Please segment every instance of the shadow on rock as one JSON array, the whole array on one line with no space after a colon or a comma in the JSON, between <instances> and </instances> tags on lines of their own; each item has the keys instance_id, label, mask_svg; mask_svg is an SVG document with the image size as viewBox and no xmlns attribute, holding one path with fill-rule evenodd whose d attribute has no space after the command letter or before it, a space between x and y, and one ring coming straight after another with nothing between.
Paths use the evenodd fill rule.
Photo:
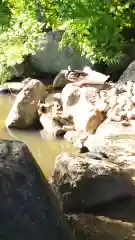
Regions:
<instances>
[{"instance_id":1,"label":"shadow on rock","mask_svg":"<svg viewBox=\"0 0 135 240\"><path fill-rule=\"evenodd\" d=\"M134 196L132 197L127 197L124 199L120 200L116 200L112 202L100 205L99 206L92 209L91 210L90 212L95 215L99 216L100 215L107 217L125 222L130 222L135 223L135 198Z\"/></svg>"}]
</instances>

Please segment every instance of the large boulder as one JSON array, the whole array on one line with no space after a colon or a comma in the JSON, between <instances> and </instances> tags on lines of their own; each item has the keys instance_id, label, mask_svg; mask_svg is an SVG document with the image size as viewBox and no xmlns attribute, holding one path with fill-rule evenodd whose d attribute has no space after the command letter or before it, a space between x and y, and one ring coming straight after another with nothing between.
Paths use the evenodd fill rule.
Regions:
<instances>
[{"instance_id":1,"label":"large boulder","mask_svg":"<svg viewBox=\"0 0 135 240\"><path fill-rule=\"evenodd\" d=\"M40 170L35 160L25 144L21 142L17 141L8 141L0 140L0 184L1 188L0 199L0 233L1 239L8 239L12 240L17 239L23 239L27 240L31 239L35 240L39 239L42 240L46 239L53 240L67 239L66 240L72 239L72 236L69 230L64 217L59 207L57 200L54 195L52 191L50 186Z\"/></svg>"},{"instance_id":2,"label":"large boulder","mask_svg":"<svg viewBox=\"0 0 135 240\"><path fill-rule=\"evenodd\" d=\"M134 187L133 182L127 172L123 171L122 170L112 157L101 151L102 152L90 152L85 154L79 155L64 153L60 154L56 159L55 167L53 172L51 181L54 189L59 199L62 208L64 212L83 212L88 211L91 207L111 201L115 199L122 198L133 195L135 191L134 192ZM134 162L132 166L135 166Z\"/></svg>"},{"instance_id":3,"label":"large boulder","mask_svg":"<svg viewBox=\"0 0 135 240\"><path fill-rule=\"evenodd\" d=\"M135 82L135 61L134 61L132 62L131 62L127 68L123 73L120 78L119 77L118 84L128 83L126 82L131 81Z\"/></svg>"},{"instance_id":4,"label":"large boulder","mask_svg":"<svg viewBox=\"0 0 135 240\"><path fill-rule=\"evenodd\" d=\"M74 49L68 46L65 47L61 49L59 49L59 44L61 40L62 34L65 32L62 30L58 30L54 32L51 31L46 34L44 40L38 44L42 45L43 49L42 51L38 51L35 55L31 56L31 63L34 68L39 71L43 73L50 73L55 74L59 73L62 69L67 69L70 64L73 69L81 69L86 65L90 65L90 61L86 59L87 58L81 56L81 53L80 53Z\"/></svg>"},{"instance_id":5,"label":"large boulder","mask_svg":"<svg viewBox=\"0 0 135 240\"><path fill-rule=\"evenodd\" d=\"M43 101L45 97L46 93L45 87L39 80L33 79L32 79L17 96L15 101L9 114L6 120L6 127L12 127L22 129L33 127L36 122L38 117L37 110L37 105L39 101L39 100Z\"/></svg>"},{"instance_id":6,"label":"large boulder","mask_svg":"<svg viewBox=\"0 0 135 240\"><path fill-rule=\"evenodd\" d=\"M79 132L86 132L93 133L101 122L104 120L105 116L104 112L105 108L105 105L101 98L99 94L99 90L97 88L93 87L82 87L75 86L71 83L66 85L62 92L61 97L62 104L63 108L63 114L66 116L72 116L75 125L75 129Z\"/></svg>"}]
</instances>

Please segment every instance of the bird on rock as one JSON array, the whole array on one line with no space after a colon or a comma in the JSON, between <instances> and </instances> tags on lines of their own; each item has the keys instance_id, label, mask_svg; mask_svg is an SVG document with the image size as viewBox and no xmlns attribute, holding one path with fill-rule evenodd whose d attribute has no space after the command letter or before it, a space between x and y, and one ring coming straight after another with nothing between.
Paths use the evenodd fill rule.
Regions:
<instances>
[{"instance_id":1,"label":"bird on rock","mask_svg":"<svg viewBox=\"0 0 135 240\"><path fill-rule=\"evenodd\" d=\"M85 66L83 70L72 70L70 66L68 66L68 70L65 74L66 79L70 82L74 83L74 85L81 87L81 86L94 85L101 85L105 83L109 78L110 77L109 75L105 75L101 73L95 71L90 68L91 67Z\"/></svg>"}]
</instances>

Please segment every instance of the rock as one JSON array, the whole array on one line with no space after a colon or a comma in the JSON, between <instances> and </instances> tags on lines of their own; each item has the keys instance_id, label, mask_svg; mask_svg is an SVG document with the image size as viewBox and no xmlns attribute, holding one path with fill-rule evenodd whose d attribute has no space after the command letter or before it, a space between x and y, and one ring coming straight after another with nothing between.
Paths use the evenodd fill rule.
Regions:
<instances>
[{"instance_id":1,"label":"rock","mask_svg":"<svg viewBox=\"0 0 135 240\"><path fill-rule=\"evenodd\" d=\"M12 78L16 78L14 77L19 78L24 74L25 70L25 63L24 62L20 64L16 64L15 66L11 67L11 70Z\"/></svg>"},{"instance_id":2,"label":"rock","mask_svg":"<svg viewBox=\"0 0 135 240\"><path fill-rule=\"evenodd\" d=\"M24 143L17 141L8 141L0 140L0 184L1 188L0 201L0 233L1 239L8 239L12 240L17 239L23 239L27 240L31 239L35 240L39 239L42 240L46 239L53 240L67 239L65 240L73 239L64 217L59 207L57 200L54 195L49 184L48 183L32 155L29 151L27 147Z\"/></svg>"},{"instance_id":3,"label":"rock","mask_svg":"<svg viewBox=\"0 0 135 240\"><path fill-rule=\"evenodd\" d=\"M6 85L4 84L2 85L0 85L0 95L7 94L9 94L9 90L7 84Z\"/></svg>"},{"instance_id":4,"label":"rock","mask_svg":"<svg viewBox=\"0 0 135 240\"><path fill-rule=\"evenodd\" d=\"M87 138L84 142L84 146L88 148L90 152L91 151L96 147L97 147L97 146L102 148L103 147L105 146L106 142L106 137L113 137L110 135L108 134L110 133L104 132L104 135L98 134L89 134Z\"/></svg>"},{"instance_id":5,"label":"rock","mask_svg":"<svg viewBox=\"0 0 135 240\"><path fill-rule=\"evenodd\" d=\"M21 82L25 85L27 84L33 79L30 77L26 77L28 78L26 78Z\"/></svg>"},{"instance_id":6,"label":"rock","mask_svg":"<svg viewBox=\"0 0 135 240\"><path fill-rule=\"evenodd\" d=\"M105 122L101 123L99 127L97 128L96 133L99 136L109 137L118 135L122 134L122 135L126 134L130 135L135 134L135 122L133 121L128 122L126 121L117 122L113 121L108 121L106 120Z\"/></svg>"},{"instance_id":7,"label":"rock","mask_svg":"<svg viewBox=\"0 0 135 240\"><path fill-rule=\"evenodd\" d=\"M32 79L17 96L15 101L9 114L6 120L6 127L12 127L20 129L23 129L33 127L36 122L38 118L37 109L37 105L39 101L40 100L44 100L46 93L46 91L44 85L39 81L35 79Z\"/></svg>"},{"instance_id":8,"label":"rock","mask_svg":"<svg viewBox=\"0 0 135 240\"><path fill-rule=\"evenodd\" d=\"M121 220L112 219L107 217L101 216L93 216L89 214L86 214L83 213L79 214L71 214L66 215L66 217L74 235L77 240L83 240L81 239L87 240L91 239L92 240L99 239L103 239L110 240L108 239L117 240L121 240L125 239L129 240L134 239L134 224Z\"/></svg>"},{"instance_id":9,"label":"rock","mask_svg":"<svg viewBox=\"0 0 135 240\"><path fill-rule=\"evenodd\" d=\"M65 74L66 76L67 70L61 70L57 76L55 78L53 82L53 87L56 88L61 88L61 89L66 86L66 83L67 85L70 81L66 78Z\"/></svg>"},{"instance_id":10,"label":"rock","mask_svg":"<svg viewBox=\"0 0 135 240\"><path fill-rule=\"evenodd\" d=\"M113 138L111 139L118 138L122 138L122 137L127 140L127 139L132 138L134 138L135 132L135 122L134 120L129 122L127 121L120 121L122 122L109 121L107 120L102 123L101 124L97 129L95 134L90 134L84 143L84 146L88 148L91 152L95 147L105 147L106 143L107 145L106 141L110 141L107 139Z\"/></svg>"},{"instance_id":11,"label":"rock","mask_svg":"<svg viewBox=\"0 0 135 240\"><path fill-rule=\"evenodd\" d=\"M88 211L91 207L111 201L115 199L121 198L125 198L127 196L131 196L135 193L134 186L133 182L128 172L122 171L114 161L113 163L110 155L106 159L106 154L100 153L101 159L99 160L88 155L84 154L78 155L65 153L61 153L56 159L55 167L52 176L51 182L55 192L59 199L59 201L64 212L83 212ZM93 152L95 155L97 154Z\"/></svg>"},{"instance_id":12,"label":"rock","mask_svg":"<svg viewBox=\"0 0 135 240\"><path fill-rule=\"evenodd\" d=\"M135 82L135 76L134 78L135 72L135 61L134 61L132 62L131 62L127 68L123 73L121 77L119 79L117 83L120 84L127 83L129 81Z\"/></svg>"},{"instance_id":13,"label":"rock","mask_svg":"<svg viewBox=\"0 0 135 240\"><path fill-rule=\"evenodd\" d=\"M87 134L81 134L74 130L70 130L69 132L68 130L64 136L64 138L68 141L73 143L75 147L82 149L80 148L82 148L84 143L87 138Z\"/></svg>"},{"instance_id":14,"label":"rock","mask_svg":"<svg viewBox=\"0 0 135 240\"><path fill-rule=\"evenodd\" d=\"M88 74L88 78L91 84L100 84L98 85L102 84L102 85L111 77L108 75L106 75L91 69L90 67L86 66L84 68L84 72Z\"/></svg>"},{"instance_id":15,"label":"rock","mask_svg":"<svg viewBox=\"0 0 135 240\"><path fill-rule=\"evenodd\" d=\"M61 103L61 94L62 93L58 92L54 94L53 95L54 100L60 101Z\"/></svg>"},{"instance_id":16,"label":"rock","mask_svg":"<svg viewBox=\"0 0 135 240\"><path fill-rule=\"evenodd\" d=\"M74 85L81 87L86 86L97 87L99 89L103 89L107 87L108 87L108 85L104 83L108 80L109 76L107 76L98 72L92 70L90 67L87 66L83 69L85 70L72 70L69 66L66 74L65 72L65 75L66 79L70 81L70 82L74 82Z\"/></svg>"},{"instance_id":17,"label":"rock","mask_svg":"<svg viewBox=\"0 0 135 240\"><path fill-rule=\"evenodd\" d=\"M90 134L95 132L98 126L103 122L105 118L105 114L104 112L97 109L98 110L94 110L90 112L86 111L88 112L81 114L78 112L74 118L74 122L76 131L79 132L85 132Z\"/></svg>"},{"instance_id":18,"label":"rock","mask_svg":"<svg viewBox=\"0 0 135 240\"><path fill-rule=\"evenodd\" d=\"M70 117L66 117L62 115L61 109L61 105L56 101L57 102L52 102L52 104L50 104L38 103L38 108L37 110L40 117L40 121L45 131L51 135L57 137L63 137L67 130L74 129L73 122L72 118Z\"/></svg>"},{"instance_id":19,"label":"rock","mask_svg":"<svg viewBox=\"0 0 135 240\"><path fill-rule=\"evenodd\" d=\"M82 57L80 53L74 49L68 46L65 47L60 50L59 48L59 44L61 40L62 34L65 32L62 30L58 30L54 32L51 31L46 34L44 40L39 42L44 49L42 51L38 51L35 55L31 56L31 65L37 70L43 73L48 73L55 74L59 73L62 69L67 69L70 64L73 69L81 69L86 65L90 65L90 61L88 60L84 57Z\"/></svg>"},{"instance_id":20,"label":"rock","mask_svg":"<svg viewBox=\"0 0 135 240\"><path fill-rule=\"evenodd\" d=\"M62 91L61 96L62 105L64 114L67 115L74 115L75 111L79 111L82 106L83 111L92 110L94 109L97 102L102 101L100 95L99 96L99 91L97 88L91 87L85 87L81 88L77 86L75 86L71 83L69 84L67 84ZM77 109L78 108L80 109Z\"/></svg>"},{"instance_id":21,"label":"rock","mask_svg":"<svg viewBox=\"0 0 135 240\"><path fill-rule=\"evenodd\" d=\"M68 84L63 90L61 95L61 99L63 108L63 114L66 116L72 116L75 127L75 129L79 132L86 132L93 133L96 129L99 124L104 120L105 116L104 111L102 109L102 101L99 95L99 93L97 89L92 87L86 87L80 88L71 84ZM83 115L82 113L83 110Z\"/></svg>"},{"instance_id":22,"label":"rock","mask_svg":"<svg viewBox=\"0 0 135 240\"><path fill-rule=\"evenodd\" d=\"M65 139L70 142L75 142L73 141L77 138L79 138L79 134L74 130L70 130L69 132L68 130L64 136Z\"/></svg>"},{"instance_id":23,"label":"rock","mask_svg":"<svg viewBox=\"0 0 135 240\"><path fill-rule=\"evenodd\" d=\"M61 127L63 126L61 126L56 122L54 118L47 114L42 114L40 117L40 121L45 131L51 135L55 137L63 137L66 132L66 130Z\"/></svg>"},{"instance_id":24,"label":"rock","mask_svg":"<svg viewBox=\"0 0 135 240\"><path fill-rule=\"evenodd\" d=\"M19 82L13 82L7 83L7 86L10 93L18 94L32 79L33 78L27 77L29 78L25 78L23 81Z\"/></svg>"},{"instance_id":25,"label":"rock","mask_svg":"<svg viewBox=\"0 0 135 240\"><path fill-rule=\"evenodd\" d=\"M72 116L77 103L79 102L80 98L80 88L72 85L72 83L68 84L64 87L64 88L61 94L61 98L63 110L64 115L70 116L68 115L71 115Z\"/></svg>"},{"instance_id":26,"label":"rock","mask_svg":"<svg viewBox=\"0 0 135 240\"><path fill-rule=\"evenodd\" d=\"M8 86L9 92L17 94L18 93L24 88L25 84L22 82L11 82L13 83L9 83Z\"/></svg>"}]
</instances>

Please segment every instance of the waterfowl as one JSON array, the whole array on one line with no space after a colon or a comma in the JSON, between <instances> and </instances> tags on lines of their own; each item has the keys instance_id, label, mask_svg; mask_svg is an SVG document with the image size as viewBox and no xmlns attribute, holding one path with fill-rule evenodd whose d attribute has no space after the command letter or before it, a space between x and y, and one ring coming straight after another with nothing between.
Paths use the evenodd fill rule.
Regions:
<instances>
[{"instance_id":1,"label":"waterfowl","mask_svg":"<svg viewBox=\"0 0 135 240\"><path fill-rule=\"evenodd\" d=\"M68 70L65 74L66 79L71 82L74 82L84 80L84 76L85 77L89 74L86 73L82 70L72 70L70 66L68 66Z\"/></svg>"},{"instance_id":2,"label":"waterfowl","mask_svg":"<svg viewBox=\"0 0 135 240\"><path fill-rule=\"evenodd\" d=\"M103 84L108 80L110 76L109 75L105 75L101 73L94 71L89 67L87 66L83 68L85 69L81 70L72 70L70 66L69 65L68 70L65 74L66 79L71 82L75 83L79 85L82 84L80 85L85 85L90 84L99 85Z\"/></svg>"}]
</instances>

